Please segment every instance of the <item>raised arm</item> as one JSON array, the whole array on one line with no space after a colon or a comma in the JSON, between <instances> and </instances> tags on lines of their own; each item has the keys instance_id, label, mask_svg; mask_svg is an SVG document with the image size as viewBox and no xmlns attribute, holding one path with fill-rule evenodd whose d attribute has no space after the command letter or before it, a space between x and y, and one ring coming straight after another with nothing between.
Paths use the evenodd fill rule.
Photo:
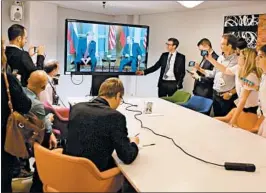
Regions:
<instances>
[{"instance_id":1,"label":"raised arm","mask_svg":"<svg viewBox=\"0 0 266 193\"><path fill-rule=\"evenodd\" d=\"M235 75L234 72L232 72L230 68L225 67L224 65L219 62L219 60L217 61L213 58L211 54L205 57L205 59L209 61L212 65L220 71L224 73L225 74L234 76Z\"/></svg>"}]
</instances>

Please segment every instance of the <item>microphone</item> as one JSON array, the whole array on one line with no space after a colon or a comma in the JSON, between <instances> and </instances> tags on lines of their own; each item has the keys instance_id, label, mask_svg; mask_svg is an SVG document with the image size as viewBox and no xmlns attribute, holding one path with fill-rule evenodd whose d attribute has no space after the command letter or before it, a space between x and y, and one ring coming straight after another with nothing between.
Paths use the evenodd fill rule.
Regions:
<instances>
[{"instance_id":1,"label":"microphone","mask_svg":"<svg viewBox=\"0 0 266 193\"><path fill-rule=\"evenodd\" d=\"M251 172L255 172L256 168L257 167L253 164L247 163L237 163L229 162L225 162L224 166L226 170L242 171Z\"/></svg>"}]
</instances>

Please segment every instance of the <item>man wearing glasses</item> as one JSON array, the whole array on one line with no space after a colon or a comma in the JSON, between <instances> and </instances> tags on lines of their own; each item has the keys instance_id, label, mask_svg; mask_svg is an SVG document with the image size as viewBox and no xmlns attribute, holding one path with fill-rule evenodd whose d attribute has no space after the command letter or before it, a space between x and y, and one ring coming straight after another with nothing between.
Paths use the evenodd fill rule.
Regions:
<instances>
[{"instance_id":1,"label":"man wearing glasses","mask_svg":"<svg viewBox=\"0 0 266 193\"><path fill-rule=\"evenodd\" d=\"M179 41L175 38L169 38L167 44L166 42L167 52L163 53L160 58L156 63L155 65L143 71L137 71L136 74L139 75L144 75L152 73L159 69L161 66L160 78L159 76L158 87L158 96L161 97L168 96L172 96L178 89L182 89L183 87L183 81L185 74L185 56L177 51L177 48L179 44Z\"/></svg>"}]
</instances>

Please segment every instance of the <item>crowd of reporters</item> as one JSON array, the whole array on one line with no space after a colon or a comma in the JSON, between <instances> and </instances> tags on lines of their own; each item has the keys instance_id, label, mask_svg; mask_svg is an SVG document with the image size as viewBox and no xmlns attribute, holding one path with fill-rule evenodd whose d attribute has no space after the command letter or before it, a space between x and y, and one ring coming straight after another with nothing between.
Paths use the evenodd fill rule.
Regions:
<instances>
[{"instance_id":1,"label":"crowd of reporters","mask_svg":"<svg viewBox=\"0 0 266 193\"><path fill-rule=\"evenodd\" d=\"M266 111L266 44L257 50L248 48L246 41L242 39L238 39L232 35L226 34L222 36L221 45L222 54L219 57L213 49L211 42L206 38L199 41L197 45L202 55L202 61L199 63L195 62L188 75L195 80L193 94L212 99L215 118L228 123L235 127L239 127L260 135L266 138L266 122L264 118ZM5 48L2 40L1 59L2 69L7 75L10 88L10 92L14 109L22 114L33 113L44 122L46 131L42 146L51 149L57 147L57 140L52 131L52 126L54 118L54 114L46 114L43 103L58 104L58 99L53 82L53 79L57 76L59 68L59 63L55 60L50 60L44 64L45 58L45 51L44 46L34 47L30 47L28 52L22 49L27 42L27 31L23 26L16 24L11 26L8 30L9 45ZM77 126L77 124L85 124L82 120L72 119L69 128L72 133L70 142L64 152L70 155L85 157L95 160L97 167L103 170L110 167L114 167L115 164L109 160L114 149L120 150L119 157L129 164L137 157L139 139L135 138L127 139L126 121L124 116L114 111L119 105L125 92L121 81L111 79L104 83L100 91L100 96L92 102L105 108L101 110L101 114L107 113L107 108L110 108L108 116L115 116L121 118L113 123L121 126L119 132L115 130L109 137L114 140L115 145L111 147L112 141L108 146L108 152L104 158L100 152L95 158L90 155L77 154L77 140L81 140L79 137L73 138L77 133L77 128L82 129L87 132L87 127ZM161 67L163 62L169 63L169 68L160 74L159 88L159 96L170 93L172 94L177 90L183 88L183 79L185 75L185 56L176 51L179 42L175 38L170 38L167 44L168 48L172 53L164 53L156 64L156 66L141 72L137 72L138 75L151 73ZM2 96L1 101L3 114L1 118L2 140L2 192L12 192L11 184L13 176L15 165L22 165L17 163L18 158L11 155L4 149L7 119L10 112L8 105L7 87L3 79L3 74L2 72L1 92ZM88 108L88 105L80 104L71 112L70 117L81 117L75 113L83 113L85 108L91 109L86 113L95 119L93 123L88 120L88 125L95 125L98 121L99 116L96 116L94 107ZM31 188L31 192L42 192L42 183L39 177L37 169L34 163L33 184ZM79 144L79 149L88 149L83 145L90 145L86 139L86 144ZM170 63L174 63L174 58L178 58L178 64L171 68ZM32 62L32 56L37 54L37 63ZM30 171L29 163L27 163L25 169ZM176 69L179 73L171 72L169 72ZM20 163L27 162L27 160L20 160ZM71 130L71 125L76 129ZM90 138L96 139L95 135ZM100 139L104 132L98 137ZM104 152L106 147L102 146ZM120 124L121 120L125 120ZM100 128L104 128L103 124ZM99 143L95 141L91 143Z\"/></svg>"}]
</instances>

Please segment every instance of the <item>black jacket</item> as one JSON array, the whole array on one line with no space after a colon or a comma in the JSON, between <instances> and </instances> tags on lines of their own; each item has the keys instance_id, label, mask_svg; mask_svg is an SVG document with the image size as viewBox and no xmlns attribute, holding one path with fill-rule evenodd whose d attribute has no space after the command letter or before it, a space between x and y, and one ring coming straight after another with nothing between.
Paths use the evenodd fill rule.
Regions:
<instances>
[{"instance_id":1,"label":"black jacket","mask_svg":"<svg viewBox=\"0 0 266 193\"><path fill-rule=\"evenodd\" d=\"M115 166L112 156L113 151L116 150L118 157L126 164L132 163L138 155L138 148L136 144L130 142L127 136L128 134L126 126L126 119L124 115L117 111L110 108L108 102L101 98L96 98L91 102L87 102L76 104L71 108L69 120L67 143L63 154L80 157L84 157L89 159L97 166L100 171L104 171Z\"/></svg>"},{"instance_id":2,"label":"black jacket","mask_svg":"<svg viewBox=\"0 0 266 193\"><path fill-rule=\"evenodd\" d=\"M177 84L179 89L183 88L183 81L185 74L185 56L182 54L178 52L177 52L175 60L174 69L174 73L176 81ZM160 58L156 63L155 65L143 71L145 75L156 71L157 70L161 67L161 70L159 79L158 83L158 87L161 85L165 71L165 70L167 63L169 52L166 52L162 54Z\"/></svg>"},{"instance_id":3,"label":"black jacket","mask_svg":"<svg viewBox=\"0 0 266 193\"><path fill-rule=\"evenodd\" d=\"M37 60L36 67L32 60L28 52L21 50L15 47L7 46L6 49L7 62L9 66L10 66L12 71L15 69L17 69L19 74L21 75L21 83L23 87L26 87L27 85L27 81L31 73L32 72L39 69L40 70L44 69L43 68L44 60L45 59L44 56L40 55L37 56Z\"/></svg>"},{"instance_id":4,"label":"black jacket","mask_svg":"<svg viewBox=\"0 0 266 193\"><path fill-rule=\"evenodd\" d=\"M210 78L206 77L201 73L198 70L197 73L201 78L201 80L195 80L193 92L194 95L200 96L213 99L212 98L213 92L213 84L214 78ZM214 67L210 62L206 60L203 65L202 68L206 70L213 70ZM219 56L213 51L212 56L215 60L217 60Z\"/></svg>"},{"instance_id":5,"label":"black jacket","mask_svg":"<svg viewBox=\"0 0 266 193\"><path fill-rule=\"evenodd\" d=\"M28 113L31 108L31 101L26 95L23 91L22 88L17 80L13 75L7 74L9 85L11 97L11 99L13 106L14 110L23 114L24 114ZM6 85L4 80L4 76L5 75L1 74L1 122L1 139L2 149L4 148L6 132L6 127L8 116L10 115L10 111L8 105L8 98L6 89Z\"/></svg>"}]
</instances>

